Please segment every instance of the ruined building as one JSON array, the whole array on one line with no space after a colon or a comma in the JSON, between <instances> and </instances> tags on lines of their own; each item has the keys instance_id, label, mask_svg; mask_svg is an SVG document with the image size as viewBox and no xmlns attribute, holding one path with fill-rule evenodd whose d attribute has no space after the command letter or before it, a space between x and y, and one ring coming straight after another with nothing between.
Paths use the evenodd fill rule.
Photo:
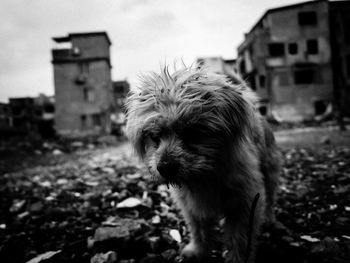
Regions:
<instances>
[{"instance_id":1,"label":"ruined building","mask_svg":"<svg viewBox=\"0 0 350 263\"><path fill-rule=\"evenodd\" d=\"M203 67L211 71L216 73L229 75L233 73L236 73L236 69L235 64L236 66L236 60L232 59L224 59L221 57L205 57L201 58L196 59L196 65L199 67Z\"/></svg>"},{"instance_id":2,"label":"ruined building","mask_svg":"<svg viewBox=\"0 0 350 263\"><path fill-rule=\"evenodd\" d=\"M350 65L349 52L349 30L344 30L350 26L349 22L350 12L341 10L350 6L350 1L345 1L341 4L324 0L301 3L267 10L264 14L246 35L244 40L238 48L237 68L240 74L249 82L252 87L261 96L260 109L265 114L277 113L283 120L295 121L308 119L326 112L337 98L337 90L345 90L345 85L349 85L350 77L349 69Z\"/></svg>"},{"instance_id":3,"label":"ruined building","mask_svg":"<svg viewBox=\"0 0 350 263\"><path fill-rule=\"evenodd\" d=\"M112 127L111 133L115 135L121 135L123 134L123 130L122 130L126 123L125 106L126 98L128 93L130 89L130 85L128 81L126 80L122 80L118 81L113 81L113 94L115 102L115 108L114 112L111 117Z\"/></svg>"},{"instance_id":4,"label":"ruined building","mask_svg":"<svg viewBox=\"0 0 350 263\"><path fill-rule=\"evenodd\" d=\"M24 97L10 98L8 104L0 103L0 139L10 136L14 136L18 135L22 136L31 135L39 135L44 138L49 138L54 136L53 122L54 110L54 98L41 94L37 97Z\"/></svg>"},{"instance_id":5,"label":"ruined building","mask_svg":"<svg viewBox=\"0 0 350 263\"><path fill-rule=\"evenodd\" d=\"M54 71L55 98L56 102L55 113L55 128L59 135L85 135L109 133L111 128L110 116L114 106L113 91L111 76L111 71L110 50L111 42L108 36L105 32L94 32L90 33L72 33L67 36L53 38L57 46L52 51L52 60Z\"/></svg>"}]
</instances>

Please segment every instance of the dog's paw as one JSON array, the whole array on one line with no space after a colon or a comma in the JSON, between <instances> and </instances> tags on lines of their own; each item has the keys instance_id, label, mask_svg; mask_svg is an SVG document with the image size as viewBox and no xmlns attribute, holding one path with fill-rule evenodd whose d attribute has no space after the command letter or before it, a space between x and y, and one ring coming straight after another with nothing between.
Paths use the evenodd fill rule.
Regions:
<instances>
[{"instance_id":1,"label":"dog's paw","mask_svg":"<svg viewBox=\"0 0 350 263\"><path fill-rule=\"evenodd\" d=\"M205 262L202 260L205 260L207 256L207 255L204 250L200 249L197 245L191 242L182 249L181 254L182 261L180 262L189 263Z\"/></svg>"}]
</instances>

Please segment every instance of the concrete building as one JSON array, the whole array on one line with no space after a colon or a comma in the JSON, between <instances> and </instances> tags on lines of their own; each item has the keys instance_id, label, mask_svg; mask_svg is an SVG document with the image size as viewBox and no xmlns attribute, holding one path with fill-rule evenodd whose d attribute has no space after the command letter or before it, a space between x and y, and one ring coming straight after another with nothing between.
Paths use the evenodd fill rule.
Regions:
<instances>
[{"instance_id":1,"label":"concrete building","mask_svg":"<svg viewBox=\"0 0 350 263\"><path fill-rule=\"evenodd\" d=\"M224 59L221 57L204 57L202 58L198 58L196 62L197 66L200 67L204 67L208 69L213 72L221 74L225 74L228 75L233 73L231 72L237 73L236 64L236 60L234 59Z\"/></svg>"},{"instance_id":2,"label":"concrete building","mask_svg":"<svg viewBox=\"0 0 350 263\"><path fill-rule=\"evenodd\" d=\"M113 95L115 103L115 107L114 112L111 117L112 124L112 128L111 133L118 136L123 134L123 127L125 126L126 122L125 107L125 103L127 95L130 89L130 85L128 81L126 80L123 80L119 81L113 81Z\"/></svg>"},{"instance_id":3,"label":"concrete building","mask_svg":"<svg viewBox=\"0 0 350 263\"><path fill-rule=\"evenodd\" d=\"M261 98L260 110L265 114L277 113L283 120L296 121L310 118L324 113L330 103L334 101L334 75L332 46L331 17L331 11L333 3L326 0L321 0L301 3L267 10L264 14L246 35L244 40L238 48L237 68L242 77L248 81Z\"/></svg>"},{"instance_id":4,"label":"concrete building","mask_svg":"<svg viewBox=\"0 0 350 263\"><path fill-rule=\"evenodd\" d=\"M123 112L124 110L124 104L128 93L130 89L130 85L128 81L126 80L122 80L120 81L113 81L113 95L115 102L115 112Z\"/></svg>"},{"instance_id":5,"label":"concrete building","mask_svg":"<svg viewBox=\"0 0 350 263\"><path fill-rule=\"evenodd\" d=\"M344 115L350 116L350 42L350 1L338 1L334 2L331 2L330 9L330 22L331 36L332 56L332 60L334 76L333 80L334 90L334 98L336 102L337 109L339 113L338 117L341 119Z\"/></svg>"},{"instance_id":6,"label":"concrete building","mask_svg":"<svg viewBox=\"0 0 350 263\"><path fill-rule=\"evenodd\" d=\"M57 45L52 51L52 60L54 71L54 77L56 108L55 115L55 126L57 133L61 135L74 136L109 133L111 125L110 120L110 114L114 107L113 92L111 73L110 48L111 42L108 36L105 32L93 32L89 33L72 33L67 36L52 38Z\"/></svg>"},{"instance_id":7,"label":"concrete building","mask_svg":"<svg viewBox=\"0 0 350 263\"><path fill-rule=\"evenodd\" d=\"M10 98L8 104L0 103L0 136L26 135L39 135L45 138L54 136L53 124L54 120L54 98L41 94L37 97L28 97Z\"/></svg>"},{"instance_id":8,"label":"concrete building","mask_svg":"<svg viewBox=\"0 0 350 263\"><path fill-rule=\"evenodd\" d=\"M12 112L9 104L5 103L0 103L0 140L3 136L4 135L11 134L13 131L12 126L13 128L12 113Z\"/></svg>"}]
</instances>

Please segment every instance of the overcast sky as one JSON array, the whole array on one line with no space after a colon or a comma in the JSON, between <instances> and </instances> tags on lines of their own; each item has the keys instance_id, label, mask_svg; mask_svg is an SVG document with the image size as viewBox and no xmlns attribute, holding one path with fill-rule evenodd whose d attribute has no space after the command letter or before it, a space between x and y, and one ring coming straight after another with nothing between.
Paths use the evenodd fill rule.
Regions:
<instances>
[{"instance_id":1,"label":"overcast sky","mask_svg":"<svg viewBox=\"0 0 350 263\"><path fill-rule=\"evenodd\" d=\"M40 92L49 95L54 95L53 78L53 73L51 61L51 50L53 46L52 36L65 36L69 33L100 31L106 31L112 41L111 52L111 59L113 67L112 76L113 80L128 79L132 85L137 84L137 75L145 71L154 70L158 71L160 63L165 62L172 64L174 59L183 60L190 65L197 57L216 56L221 56L228 59L235 58L237 46L242 42L243 36L263 14L267 9L304 1L294 0L134 0L0 0L0 102L7 102L9 97L37 96Z\"/></svg>"}]
</instances>

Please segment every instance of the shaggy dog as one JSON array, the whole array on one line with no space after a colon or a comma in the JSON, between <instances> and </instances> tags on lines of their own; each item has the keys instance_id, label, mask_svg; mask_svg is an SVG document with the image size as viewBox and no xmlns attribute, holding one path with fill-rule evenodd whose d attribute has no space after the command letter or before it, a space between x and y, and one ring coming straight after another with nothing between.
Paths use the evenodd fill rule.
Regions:
<instances>
[{"instance_id":1,"label":"shaggy dog","mask_svg":"<svg viewBox=\"0 0 350 263\"><path fill-rule=\"evenodd\" d=\"M273 209L280 165L279 158L273 135L264 119L259 115L255 107L257 97L239 78L233 82L223 75L213 74L204 69L194 68L183 68L170 75L167 66L160 74L153 73L143 77L141 86L130 93L127 103L127 134L138 155L146 164L151 175L161 183L171 185L171 193L181 210L190 229L191 241L182 251L182 255L186 260L202 262L209 256L212 226L220 219L224 218L223 231L227 238L229 252L228 261L233 262L241 262L254 261L254 241L263 220L274 222L275 218Z\"/></svg>"}]
</instances>

